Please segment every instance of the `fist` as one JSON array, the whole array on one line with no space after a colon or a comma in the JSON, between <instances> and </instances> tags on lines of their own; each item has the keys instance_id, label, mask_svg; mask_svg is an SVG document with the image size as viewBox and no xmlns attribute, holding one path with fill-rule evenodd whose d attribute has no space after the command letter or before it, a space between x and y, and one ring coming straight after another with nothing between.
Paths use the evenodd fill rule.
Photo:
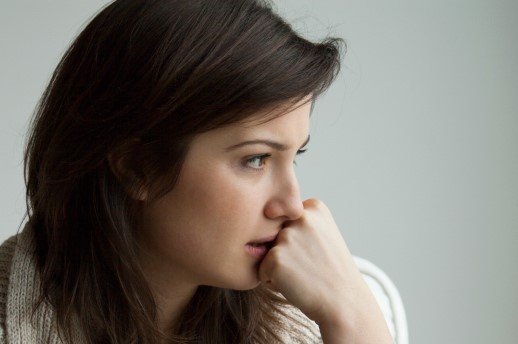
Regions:
<instances>
[{"instance_id":1,"label":"fist","mask_svg":"<svg viewBox=\"0 0 518 344\"><path fill-rule=\"evenodd\" d=\"M264 258L259 267L259 277L262 283L272 289L279 292L292 304L298 308L310 318L318 323L326 321L329 317L338 316L342 308L347 306L355 286L363 284L362 277L358 271L344 240L328 208L319 200L311 199L304 202L304 213L299 219L287 222L278 235L274 245Z\"/></svg>"}]
</instances>

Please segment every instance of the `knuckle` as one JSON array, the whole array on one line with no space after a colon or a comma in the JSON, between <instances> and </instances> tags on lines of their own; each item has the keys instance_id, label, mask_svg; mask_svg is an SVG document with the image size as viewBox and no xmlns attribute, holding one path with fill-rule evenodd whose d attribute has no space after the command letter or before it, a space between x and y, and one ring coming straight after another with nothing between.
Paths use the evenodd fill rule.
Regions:
<instances>
[{"instance_id":1,"label":"knuckle","mask_svg":"<svg viewBox=\"0 0 518 344\"><path fill-rule=\"evenodd\" d=\"M326 205L319 199L313 198L305 201L304 200L304 204L305 208L310 209L314 208L315 209L320 210L327 209Z\"/></svg>"}]
</instances>

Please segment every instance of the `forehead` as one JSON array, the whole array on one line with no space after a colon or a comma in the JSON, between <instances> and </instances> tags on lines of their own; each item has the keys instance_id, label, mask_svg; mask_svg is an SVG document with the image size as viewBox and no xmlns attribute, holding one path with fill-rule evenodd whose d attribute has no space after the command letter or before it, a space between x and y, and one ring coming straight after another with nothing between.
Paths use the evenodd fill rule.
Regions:
<instances>
[{"instance_id":1,"label":"forehead","mask_svg":"<svg viewBox=\"0 0 518 344\"><path fill-rule=\"evenodd\" d=\"M233 124L228 126L227 131L242 135L253 134L259 135L262 133L272 135L278 135L287 137L294 136L307 136L309 129L309 119L312 105L310 101L305 103L293 105L289 107L279 108L273 111L263 112L250 116L247 120Z\"/></svg>"},{"instance_id":2,"label":"forehead","mask_svg":"<svg viewBox=\"0 0 518 344\"><path fill-rule=\"evenodd\" d=\"M292 102L286 102L279 105L269 107L259 111L257 113L253 114L238 122L237 122L240 126L245 127L255 127L291 113L296 111L301 107L300 111L310 114L313 108L313 101L311 97L307 96L298 101Z\"/></svg>"},{"instance_id":3,"label":"forehead","mask_svg":"<svg viewBox=\"0 0 518 344\"><path fill-rule=\"evenodd\" d=\"M309 134L309 117L311 109L311 101L299 106L290 108L285 112L279 112L265 120L265 113L260 113L252 116L244 122L239 122L203 133L194 138L191 148L202 145L211 146L214 148L224 147L248 140L273 140L288 146L299 146L306 141Z\"/></svg>"}]
</instances>

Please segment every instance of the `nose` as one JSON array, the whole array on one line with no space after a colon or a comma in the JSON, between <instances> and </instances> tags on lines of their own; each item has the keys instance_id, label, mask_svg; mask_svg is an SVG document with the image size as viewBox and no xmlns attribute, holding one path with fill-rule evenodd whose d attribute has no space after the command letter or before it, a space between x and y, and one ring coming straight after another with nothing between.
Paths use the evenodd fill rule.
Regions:
<instances>
[{"instance_id":1,"label":"nose","mask_svg":"<svg viewBox=\"0 0 518 344\"><path fill-rule=\"evenodd\" d=\"M296 220L302 216L304 209L300 194L298 181L293 170L290 170L284 178L278 178L272 185L272 195L265 207L264 211L265 217L272 219L283 218L286 220Z\"/></svg>"}]
</instances>

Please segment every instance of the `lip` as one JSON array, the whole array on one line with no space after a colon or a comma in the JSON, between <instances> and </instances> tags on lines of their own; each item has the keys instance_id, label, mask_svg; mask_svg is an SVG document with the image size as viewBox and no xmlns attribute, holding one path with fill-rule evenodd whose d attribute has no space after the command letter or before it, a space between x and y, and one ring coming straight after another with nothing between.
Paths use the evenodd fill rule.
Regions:
<instances>
[{"instance_id":1,"label":"lip","mask_svg":"<svg viewBox=\"0 0 518 344\"><path fill-rule=\"evenodd\" d=\"M257 259L262 259L268 252L276 238L277 234L248 242L245 246L245 249L248 254Z\"/></svg>"},{"instance_id":2,"label":"lip","mask_svg":"<svg viewBox=\"0 0 518 344\"><path fill-rule=\"evenodd\" d=\"M263 244L268 242L272 242L275 240L276 240L278 234L274 234L274 235L267 236L257 240L253 240L247 243L247 245L256 244Z\"/></svg>"}]
</instances>

